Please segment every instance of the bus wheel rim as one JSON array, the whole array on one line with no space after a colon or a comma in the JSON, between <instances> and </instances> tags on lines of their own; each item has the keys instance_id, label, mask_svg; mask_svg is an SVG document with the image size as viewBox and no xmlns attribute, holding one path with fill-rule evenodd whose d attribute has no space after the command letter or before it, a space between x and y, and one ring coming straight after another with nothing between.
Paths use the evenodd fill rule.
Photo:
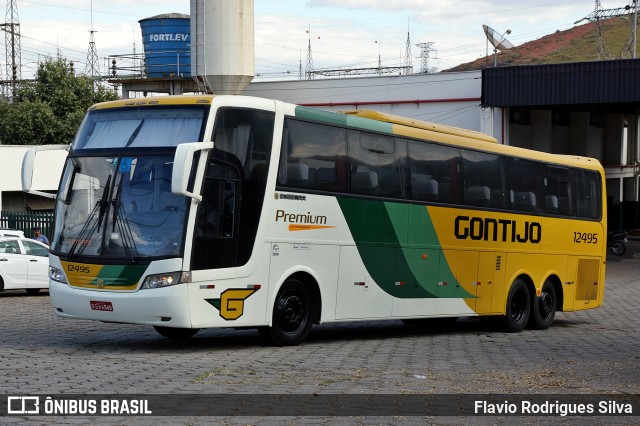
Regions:
<instances>
[{"instance_id":1,"label":"bus wheel rim","mask_svg":"<svg viewBox=\"0 0 640 426\"><path fill-rule=\"evenodd\" d=\"M278 312L278 322L283 331L290 333L297 331L303 323L304 321L306 310L303 301L299 296L294 294L288 295L284 294L280 301Z\"/></svg>"},{"instance_id":2,"label":"bus wheel rim","mask_svg":"<svg viewBox=\"0 0 640 426\"><path fill-rule=\"evenodd\" d=\"M547 292L543 291L540 297L540 314L541 314L543 318L547 318L552 313L553 307L553 299L551 295Z\"/></svg>"},{"instance_id":3,"label":"bus wheel rim","mask_svg":"<svg viewBox=\"0 0 640 426\"><path fill-rule=\"evenodd\" d=\"M521 321L525 314L526 310L524 295L519 292L514 295L511 307L511 315L514 320L518 322Z\"/></svg>"}]
</instances>

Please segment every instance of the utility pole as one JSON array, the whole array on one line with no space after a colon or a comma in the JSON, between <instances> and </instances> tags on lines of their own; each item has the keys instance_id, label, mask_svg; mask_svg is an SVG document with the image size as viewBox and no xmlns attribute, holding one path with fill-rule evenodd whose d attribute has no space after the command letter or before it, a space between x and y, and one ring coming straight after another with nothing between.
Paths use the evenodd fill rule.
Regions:
<instances>
[{"instance_id":1,"label":"utility pole","mask_svg":"<svg viewBox=\"0 0 640 426\"><path fill-rule=\"evenodd\" d=\"M405 50L404 62L403 66L406 68L402 73L406 75L414 73L413 72L412 55L411 51L410 32L408 28L407 37L407 38Z\"/></svg>"},{"instance_id":2,"label":"utility pole","mask_svg":"<svg viewBox=\"0 0 640 426\"><path fill-rule=\"evenodd\" d=\"M307 32L308 34L308 48L307 52L306 71L306 79L313 79L314 73L313 74L314 69L313 62L311 46L311 34L310 25L309 28Z\"/></svg>"},{"instance_id":3,"label":"utility pole","mask_svg":"<svg viewBox=\"0 0 640 426\"><path fill-rule=\"evenodd\" d=\"M11 81L11 95L15 96L17 82L21 77L21 58L20 35L20 28L17 5L17 0L7 0L6 20L5 23L0 25L5 32L6 66L6 78Z\"/></svg>"},{"instance_id":4,"label":"utility pole","mask_svg":"<svg viewBox=\"0 0 640 426\"><path fill-rule=\"evenodd\" d=\"M430 54L432 50L431 47L435 42L428 42L424 43L420 43L416 45L421 48L421 68L420 73L429 73L429 64Z\"/></svg>"},{"instance_id":5,"label":"utility pole","mask_svg":"<svg viewBox=\"0 0 640 426\"><path fill-rule=\"evenodd\" d=\"M92 16L93 12L92 5L92 0L91 3L91 19L90 38L85 70L85 75L95 78L100 77L99 62L95 41L95 32L97 32L93 30L93 21Z\"/></svg>"},{"instance_id":6,"label":"utility pole","mask_svg":"<svg viewBox=\"0 0 640 426\"><path fill-rule=\"evenodd\" d=\"M606 20L616 17L622 17L629 18L632 26L629 37L625 45L620 52L620 58L626 57L630 55L634 58L636 57L637 31L637 0L633 0L631 5L610 9L603 9L600 0L595 0L595 10L587 16L573 23L578 24L584 20L595 23L596 37L596 45L599 55L599 59L604 60L613 58L612 54L607 47L603 34L603 27Z\"/></svg>"}]
</instances>

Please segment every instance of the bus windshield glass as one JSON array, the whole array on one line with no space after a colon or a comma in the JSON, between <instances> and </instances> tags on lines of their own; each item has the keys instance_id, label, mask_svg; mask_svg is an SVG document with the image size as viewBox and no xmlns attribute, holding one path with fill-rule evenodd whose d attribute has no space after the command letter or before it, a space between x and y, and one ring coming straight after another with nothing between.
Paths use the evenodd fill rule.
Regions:
<instances>
[{"instance_id":1,"label":"bus windshield glass","mask_svg":"<svg viewBox=\"0 0 640 426\"><path fill-rule=\"evenodd\" d=\"M63 175L56 205L55 238L52 244L52 251L70 259L78 257L91 257L109 259L125 259L132 263L145 258L168 257L180 256L182 252L185 216L187 200L184 196L176 195L171 192L172 155L151 155L147 156L111 156L69 157Z\"/></svg>"},{"instance_id":2,"label":"bus windshield glass","mask_svg":"<svg viewBox=\"0 0 640 426\"><path fill-rule=\"evenodd\" d=\"M136 109L132 107L121 108L113 110L93 110L88 113L72 147L74 151L89 149L97 149L165 147L174 147L181 143L198 141L208 107L140 107Z\"/></svg>"}]
</instances>

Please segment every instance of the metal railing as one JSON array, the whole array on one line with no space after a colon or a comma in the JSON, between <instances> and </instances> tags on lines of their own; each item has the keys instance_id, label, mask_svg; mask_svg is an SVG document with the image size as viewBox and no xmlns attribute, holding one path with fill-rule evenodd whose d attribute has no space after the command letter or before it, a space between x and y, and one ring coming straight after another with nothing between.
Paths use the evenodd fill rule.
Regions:
<instances>
[{"instance_id":1,"label":"metal railing","mask_svg":"<svg viewBox=\"0 0 640 426\"><path fill-rule=\"evenodd\" d=\"M44 235L51 240L53 229L53 219L54 215L53 211L28 211L24 212L6 211L2 211L0 214L0 228L6 228L15 229L23 231L26 237L33 237L33 227L39 227Z\"/></svg>"}]
</instances>

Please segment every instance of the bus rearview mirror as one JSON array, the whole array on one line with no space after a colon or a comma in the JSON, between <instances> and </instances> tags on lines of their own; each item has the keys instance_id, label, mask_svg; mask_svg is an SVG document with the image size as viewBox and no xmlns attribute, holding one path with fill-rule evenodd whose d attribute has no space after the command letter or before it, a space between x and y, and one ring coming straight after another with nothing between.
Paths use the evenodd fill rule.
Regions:
<instances>
[{"instance_id":1,"label":"bus rearview mirror","mask_svg":"<svg viewBox=\"0 0 640 426\"><path fill-rule=\"evenodd\" d=\"M195 153L199 151L207 151L213 149L213 142L195 142L189 143L179 144L176 150L172 173L171 190L172 194L181 195L201 201L203 196L188 191L188 186L194 159Z\"/></svg>"}]
</instances>

